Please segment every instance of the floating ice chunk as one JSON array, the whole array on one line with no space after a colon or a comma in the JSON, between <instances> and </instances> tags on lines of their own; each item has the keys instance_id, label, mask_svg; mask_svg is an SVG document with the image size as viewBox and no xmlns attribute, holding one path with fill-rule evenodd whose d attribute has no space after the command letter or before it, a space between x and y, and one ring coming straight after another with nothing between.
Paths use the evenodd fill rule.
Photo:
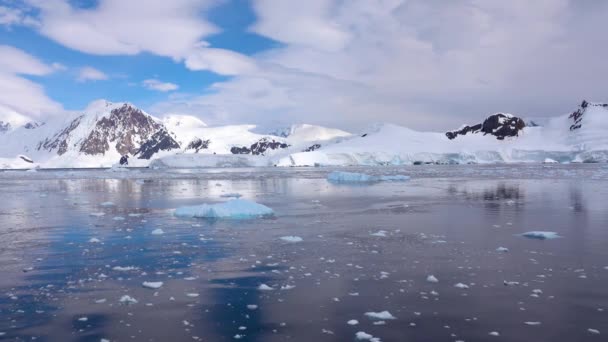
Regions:
<instances>
[{"instance_id":1,"label":"floating ice chunk","mask_svg":"<svg viewBox=\"0 0 608 342\"><path fill-rule=\"evenodd\" d=\"M550 158L545 158L545 161L544 159L543 163L548 164L554 164L559 163L555 160Z\"/></svg>"},{"instance_id":2,"label":"floating ice chunk","mask_svg":"<svg viewBox=\"0 0 608 342\"><path fill-rule=\"evenodd\" d=\"M227 202L215 204L204 204L197 206L182 207L175 210L174 215L179 217L208 218L219 218L242 219L246 219L271 216L275 213L271 208L252 201L240 199L235 199Z\"/></svg>"},{"instance_id":3,"label":"floating ice chunk","mask_svg":"<svg viewBox=\"0 0 608 342\"><path fill-rule=\"evenodd\" d=\"M106 207L114 206L116 205L112 202L108 201L109 202L104 202L100 204L101 206Z\"/></svg>"},{"instance_id":4,"label":"floating ice chunk","mask_svg":"<svg viewBox=\"0 0 608 342\"><path fill-rule=\"evenodd\" d=\"M387 236L387 232L383 230L379 230L378 232L372 233L369 235L374 236L381 237L385 237Z\"/></svg>"},{"instance_id":5,"label":"floating ice chunk","mask_svg":"<svg viewBox=\"0 0 608 342\"><path fill-rule=\"evenodd\" d=\"M390 312L385 310L386 311L376 312L366 312L365 315L371 319L386 320L392 320L396 319Z\"/></svg>"},{"instance_id":6,"label":"floating ice chunk","mask_svg":"<svg viewBox=\"0 0 608 342\"><path fill-rule=\"evenodd\" d=\"M328 181L336 183L356 183L377 182L379 177L372 176L365 174L361 173L347 172L335 171L328 174L327 179Z\"/></svg>"},{"instance_id":7,"label":"floating ice chunk","mask_svg":"<svg viewBox=\"0 0 608 342\"><path fill-rule=\"evenodd\" d=\"M375 337L372 335L362 331L360 331L356 333L355 336L357 340L367 340L373 342L378 342L382 341L380 339Z\"/></svg>"},{"instance_id":8,"label":"floating ice chunk","mask_svg":"<svg viewBox=\"0 0 608 342\"><path fill-rule=\"evenodd\" d=\"M142 284L143 287L145 288L154 289L158 289L163 286L164 283L162 282L150 282L144 281Z\"/></svg>"},{"instance_id":9,"label":"floating ice chunk","mask_svg":"<svg viewBox=\"0 0 608 342\"><path fill-rule=\"evenodd\" d=\"M505 281L507 280L503 281L503 284L506 286L516 286L520 284L519 282L515 281Z\"/></svg>"},{"instance_id":10,"label":"floating ice chunk","mask_svg":"<svg viewBox=\"0 0 608 342\"><path fill-rule=\"evenodd\" d=\"M270 291L274 290L273 288L265 284L262 284L258 286L258 290L263 291Z\"/></svg>"},{"instance_id":11,"label":"floating ice chunk","mask_svg":"<svg viewBox=\"0 0 608 342\"><path fill-rule=\"evenodd\" d=\"M429 275L428 277L427 275L426 281L432 283L438 283L438 279L433 275Z\"/></svg>"},{"instance_id":12,"label":"floating ice chunk","mask_svg":"<svg viewBox=\"0 0 608 342\"><path fill-rule=\"evenodd\" d=\"M77 319L79 320L78 321L82 322L86 322L88 321L88 317L81 317Z\"/></svg>"},{"instance_id":13,"label":"floating ice chunk","mask_svg":"<svg viewBox=\"0 0 608 342\"><path fill-rule=\"evenodd\" d=\"M348 325L353 325L351 326L357 325L359 324L358 320L352 319L348 321L347 322Z\"/></svg>"},{"instance_id":14,"label":"floating ice chunk","mask_svg":"<svg viewBox=\"0 0 608 342\"><path fill-rule=\"evenodd\" d=\"M556 232L544 231L529 231L531 232L526 232L521 234L521 236L534 239L541 239L539 240L552 239L558 238L560 237Z\"/></svg>"},{"instance_id":15,"label":"floating ice chunk","mask_svg":"<svg viewBox=\"0 0 608 342\"><path fill-rule=\"evenodd\" d=\"M492 332L490 332L489 335L492 336L500 336L500 334L498 332L494 331Z\"/></svg>"},{"instance_id":16,"label":"floating ice chunk","mask_svg":"<svg viewBox=\"0 0 608 342\"><path fill-rule=\"evenodd\" d=\"M327 180L334 183L367 183L384 181L389 182L406 181L410 179L410 176L400 175L385 175L375 176L362 173L348 172L339 171L335 171L328 174Z\"/></svg>"},{"instance_id":17,"label":"floating ice chunk","mask_svg":"<svg viewBox=\"0 0 608 342\"><path fill-rule=\"evenodd\" d=\"M186 293L186 296L192 298L194 298L199 297L199 293Z\"/></svg>"},{"instance_id":18,"label":"floating ice chunk","mask_svg":"<svg viewBox=\"0 0 608 342\"><path fill-rule=\"evenodd\" d=\"M281 286L280 289L283 290L290 290L295 288L297 286L293 285L283 285L285 286Z\"/></svg>"},{"instance_id":19,"label":"floating ice chunk","mask_svg":"<svg viewBox=\"0 0 608 342\"><path fill-rule=\"evenodd\" d=\"M125 218L121 216L117 216L112 219L116 221L121 221L125 220Z\"/></svg>"},{"instance_id":20,"label":"floating ice chunk","mask_svg":"<svg viewBox=\"0 0 608 342\"><path fill-rule=\"evenodd\" d=\"M454 285L454 287L462 289L469 289L469 286L465 284L461 283L458 283Z\"/></svg>"},{"instance_id":21,"label":"floating ice chunk","mask_svg":"<svg viewBox=\"0 0 608 342\"><path fill-rule=\"evenodd\" d=\"M587 329L588 332L592 334L600 334L600 331L596 329L588 328L590 329Z\"/></svg>"},{"instance_id":22,"label":"floating ice chunk","mask_svg":"<svg viewBox=\"0 0 608 342\"><path fill-rule=\"evenodd\" d=\"M91 238L89 241L89 243L99 243L102 241L97 238Z\"/></svg>"},{"instance_id":23,"label":"floating ice chunk","mask_svg":"<svg viewBox=\"0 0 608 342\"><path fill-rule=\"evenodd\" d=\"M295 243L302 242L303 240L301 237L297 236L284 236L280 238L280 239L286 242Z\"/></svg>"},{"instance_id":24,"label":"floating ice chunk","mask_svg":"<svg viewBox=\"0 0 608 342\"><path fill-rule=\"evenodd\" d=\"M505 247L499 247L495 250L498 252L504 253L509 252L509 249Z\"/></svg>"},{"instance_id":25,"label":"floating ice chunk","mask_svg":"<svg viewBox=\"0 0 608 342\"><path fill-rule=\"evenodd\" d=\"M92 212L94 213L90 213L89 216L96 217L101 217L105 215L105 213L101 212Z\"/></svg>"},{"instance_id":26,"label":"floating ice chunk","mask_svg":"<svg viewBox=\"0 0 608 342\"><path fill-rule=\"evenodd\" d=\"M126 267L120 266L116 266L112 268L115 271L123 272L132 271L138 270L138 268L134 266L124 266Z\"/></svg>"},{"instance_id":27,"label":"floating ice chunk","mask_svg":"<svg viewBox=\"0 0 608 342\"><path fill-rule=\"evenodd\" d=\"M253 304L249 304L248 306L247 304L247 309L252 310L256 310L258 307L258 305Z\"/></svg>"},{"instance_id":28,"label":"floating ice chunk","mask_svg":"<svg viewBox=\"0 0 608 342\"><path fill-rule=\"evenodd\" d=\"M162 229L159 228L154 230L150 233L153 235L161 235L165 233Z\"/></svg>"},{"instance_id":29,"label":"floating ice chunk","mask_svg":"<svg viewBox=\"0 0 608 342\"><path fill-rule=\"evenodd\" d=\"M134 298L128 295L124 295L120 298L119 302L122 304L130 305L131 304L135 304L139 302Z\"/></svg>"},{"instance_id":30,"label":"floating ice chunk","mask_svg":"<svg viewBox=\"0 0 608 342\"><path fill-rule=\"evenodd\" d=\"M530 326L536 326L541 325L541 322L537 321L527 321L523 323Z\"/></svg>"},{"instance_id":31,"label":"floating ice chunk","mask_svg":"<svg viewBox=\"0 0 608 342\"><path fill-rule=\"evenodd\" d=\"M393 182L407 181L411 178L409 176L401 175L395 175L391 176L387 175L383 175L378 178L382 181Z\"/></svg>"}]
</instances>

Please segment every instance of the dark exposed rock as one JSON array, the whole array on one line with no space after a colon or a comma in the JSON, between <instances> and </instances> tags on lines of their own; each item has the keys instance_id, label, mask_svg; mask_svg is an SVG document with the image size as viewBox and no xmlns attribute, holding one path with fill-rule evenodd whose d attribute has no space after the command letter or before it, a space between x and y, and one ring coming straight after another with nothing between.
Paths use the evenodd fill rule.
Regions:
<instances>
[{"instance_id":1,"label":"dark exposed rock","mask_svg":"<svg viewBox=\"0 0 608 342\"><path fill-rule=\"evenodd\" d=\"M168 151L174 149L179 149L180 146L167 130L163 128L155 133L145 142L141 146L135 154L139 159L150 159L152 156L160 151Z\"/></svg>"},{"instance_id":2,"label":"dark exposed rock","mask_svg":"<svg viewBox=\"0 0 608 342\"><path fill-rule=\"evenodd\" d=\"M285 143L277 141L265 137L261 139L257 142L253 144L249 147L244 146L242 147L231 147L231 154L243 154L262 155L269 149L274 150L279 149L283 149L289 147L289 145Z\"/></svg>"},{"instance_id":3,"label":"dark exposed rock","mask_svg":"<svg viewBox=\"0 0 608 342\"><path fill-rule=\"evenodd\" d=\"M48 151L52 151L57 149L57 155L63 155L67 151L68 145L68 141L70 137L71 132L78 127L84 115L81 115L72 121L69 126L65 128L61 131L53 136L42 141L37 145L37 149L39 150L43 149Z\"/></svg>"},{"instance_id":4,"label":"dark exposed rock","mask_svg":"<svg viewBox=\"0 0 608 342\"><path fill-rule=\"evenodd\" d=\"M24 155L18 155L18 157L24 161L29 163L33 163L33 160L30 158Z\"/></svg>"},{"instance_id":5,"label":"dark exposed rock","mask_svg":"<svg viewBox=\"0 0 608 342\"><path fill-rule=\"evenodd\" d=\"M122 165L128 165L128 157L129 159L128 155L123 155L120 159L119 164Z\"/></svg>"},{"instance_id":6,"label":"dark exposed rock","mask_svg":"<svg viewBox=\"0 0 608 342\"><path fill-rule=\"evenodd\" d=\"M569 118L573 120L574 121L572 125L570 126L570 130L573 131L578 129L582 127L582 121L584 114L586 110L589 106L600 107L608 107L608 104L594 104L590 103L585 100L583 100L583 101L578 109L569 115Z\"/></svg>"},{"instance_id":7,"label":"dark exposed rock","mask_svg":"<svg viewBox=\"0 0 608 342\"><path fill-rule=\"evenodd\" d=\"M484 135L489 134L495 136L497 140L502 140L506 137L511 137L518 136L520 131L526 126L524 121L520 118L508 114L498 113L490 116L482 123L471 126L465 126L459 130L448 132L446 132L446 136L451 140L455 138L459 135L465 135L468 133L483 133Z\"/></svg>"},{"instance_id":8,"label":"dark exposed rock","mask_svg":"<svg viewBox=\"0 0 608 342\"><path fill-rule=\"evenodd\" d=\"M0 133L4 133L10 130L11 128L11 124L8 122L0 121Z\"/></svg>"},{"instance_id":9,"label":"dark exposed rock","mask_svg":"<svg viewBox=\"0 0 608 342\"><path fill-rule=\"evenodd\" d=\"M25 127L23 128L28 129L34 129L44 125L44 123L30 122L29 122L23 126Z\"/></svg>"},{"instance_id":10,"label":"dark exposed rock","mask_svg":"<svg viewBox=\"0 0 608 342\"><path fill-rule=\"evenodd\" d=\"M362 134L361 137L365 137L369 134L366 133L364 134Z\"/></svg>"},{"instance_id":11,"label":"dark exposed rock","mask_svg":"<svg viewBox=\"0 0 608 342\"><path fill-rule=\"evenodd\" d=\"M305 149L303 152L311 152L317 150L321 148L321 145L319 144L315 144Z\"/></svg>"},{"instance_id":12,"label":"dark exposed rock","mask_svg":"<svg viewBox=\"0 0 608 342\"><path fill-rule=\"evenodd\" d=\"M208 148L210 144L210 140L204 140L200 138L195 138L187 145L186 150L195 150L195 153L198 153L200 150Z\"/></svg>"},{"instance_id":13,"label":"dark exposed rock","mask_svg":"<svg viewBox=\"0 0 608 342\"><path fill-rule=\"evenodd\" d=\"M147 141L156 133L165 127L153 120L153 118L145 114L140 110L130 105L126 104L121 107L111 111L109 117L104 117L98 120L94 128L80 146L80 151L88 155L92 155L105 154L110 148L110 143L114 144L116 151L122 155L129 154L133 155L137 153L141 145Z\"/></svg>"}]
</instances>

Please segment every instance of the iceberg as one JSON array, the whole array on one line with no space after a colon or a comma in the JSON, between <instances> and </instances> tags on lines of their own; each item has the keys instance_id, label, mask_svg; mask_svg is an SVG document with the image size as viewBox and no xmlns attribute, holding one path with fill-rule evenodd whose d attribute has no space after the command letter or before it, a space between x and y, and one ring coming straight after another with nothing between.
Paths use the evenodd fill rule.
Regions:
<instances>
[{"instance_id":1,"label":"iceberg","mask_svg":"<svg viewBox=\"0 0 608 342\"><path fill-rule=\"evenodd\" d=\"M274 211L270 208L261 204L252 201L241 199L236 199L225 202L216 204L204 204L196 206L190 206L178 208L175 210L174 215L178 217L199 218L218 218L241 219L245 219L266 217L274 215Z\"/></svg>"},{"instance_id":2,"label":"iceberg","mask_svg":"<svg viewBox=\"0 0 608 342\"><path fill-rule=\"evenodd\" d=\"M386 181L389 182L406 181L410 179L410 176L400 175L387 175L375 176L362 173L348 172L339 171L335 171L330 173L327 177L328 181L335 183L366 183Z\"/></svg>"}]
</instances>

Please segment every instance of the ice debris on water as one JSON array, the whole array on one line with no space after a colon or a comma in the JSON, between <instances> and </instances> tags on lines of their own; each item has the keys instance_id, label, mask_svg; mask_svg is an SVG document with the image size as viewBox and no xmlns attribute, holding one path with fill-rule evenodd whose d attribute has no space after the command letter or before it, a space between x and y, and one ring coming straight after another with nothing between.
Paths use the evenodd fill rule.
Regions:
<instances>
[{"instance_id":1,"label":"ice debris on water","mask_svg":"<svg viewBox=\"0 0 608 342\"><path fill-rule=\"evenodd\" d=\"M284 237L280 237L280 239L286 242L292 243L296 243L304 241L303 240L301 237L297 236L282 236Z\"/></svg>"},{"instance_id":2,"label":"ice debris on water","mask_svg":"<svg viewBox=\"0 0 608 342\"><path fill-rule=\"evenodd\" d=\"M539 240L552 239L558 238L560 237L556 232L544 231L530 231L528 232L522 233L521 236L533 239L541 239Z\"/></svg>"},{"instance_id":3,"label":"ice debris on water","mask_svg":"<svg viewBox=\"0 0 608 342\"><path fill-rule=\"evenodd\" d=\"M373 342L378 342L382 341L378 338L372 335L362 331L360 331L356 333L355 336L357 340L367 340Z\"/></svg>"},{"instance_id":4,"label":"ice debris on water","mask_svg":"<svg viewBox=\"0 0 608 342\"><path fill-rule=\"evenodd\" d=\"M384 310L386 311L376 312L366 312L365 315L366 316L371 319L386 320L393 320L397 318L390 313L391 312Z\"/></svg>"},{"instance_id":5,"label":"ice debris on water","mask_svg":"<svg viewBox=\"0 0 608 342\"><path fill-rule=\"evenodd\" d=\"M273 288L265 284L262 284L258 286L258 290L263 291L270 291L274 290Z\"/></svg>"},{"instance_id":6,"label":"ice debris on water","mask_svg":"<svg viewBox=\"0 0 608 342\"><path fill-rule=\"evenodd\" d=\"M339 171L335 171L328 174L327 180L334 183L367 183L385 181L389 182L394 181L406 181L410 179L410 176L400 175L389 175L375 176L362 173L348 172Z\"/></svg>"},{"instance_id":7,"label":"ice debris on water","mask_svg":"<svg viewBox=\"0 0 608 342\"><path fill-rule=\"evenodd\" d=\"M89 241L89 243L100 243L101 241L97 238L91 238Z\"/></svg>"},{"instance_id":8,"label":"ice debris on water","mask_svg":"<svg viewBox=\"0 0 608 342\"><path fill-rule=\"evenodd\" d=\"M462 289L469 289L469 286L465 284L461 283L458 283L454 285L454 287Z\"/></svg>"},{"instance_id":9,"label":"ice debris on water","mask_svg":"<svg viewBox=\"0 0 608 342\"><path fill-rule=\"evenodd\" d=\"M124 295L120 298L119 302L122 304L130 305L131 304L137 304L138 302L136 299L128 295Z\"/></svg>"},{"instance_id":10,"label":"ice debris on water","mask_svg":"<svg viewBox=\"0 0 608 342\"><path fill-rule=\"evenodd\" d=\"M261 204L252 201L241 199L234 199L226 202L215 204L204 204L196 206L192 206L177 208L174 213L175 216L193 218L218 218L241 219L248 219L253 218L266 217L274 215L274 211L270 208Z\"/></svg>"},{"instance_id":11,"label":"ice debris on water","mask_svg":"<svg viewBox=\"0 0 608 342\"><path fill-rule=\"evenodd\" d=\"M359 324L358 320L352 319L348 321L347 322L348 325L353 325L351 326L357 325Z\"/></svg>"},{"instance_id":12,"label":"ice debris on water","mask_svg":"<svg viewBox=\"0 0 608 342\"><path fill-rule=\"evenodd\" d=\"M438 283L439 280L433 275L429 275L428 277L427 275L426 281L432 283Z\"/></svg>"},{"instance_id":13,"label":"ice debris on water","mask_svg":"<svg viewBox=\"0 0 608 342\"><path fill-rule=\"evenodd\" d=\"M504 253L509 252L509 249L505 247L499 247L495 250L498 252Z\"/></svg>"},{"instance_id":14,"label":"ice debris on water","mask_svg":"<svg viewBox=\"0 0 608 342\"><path fill-rule=\"evenodd\" d=\"M150 233L153 235L161 235L165 233L162 229L159 228L154 230Z\"/></svg>"},{"instance_id":15,"label":"ice debris on water","mask_svg":"<svg viewBox=\"0 0 608 342\"><path fill-rule=\"evenodd\" d=\"M143 287L145 288L154 289L158 289L163 286L163 282L152 282L144 281L142 284Z\"/></svg>"}]
</instances>

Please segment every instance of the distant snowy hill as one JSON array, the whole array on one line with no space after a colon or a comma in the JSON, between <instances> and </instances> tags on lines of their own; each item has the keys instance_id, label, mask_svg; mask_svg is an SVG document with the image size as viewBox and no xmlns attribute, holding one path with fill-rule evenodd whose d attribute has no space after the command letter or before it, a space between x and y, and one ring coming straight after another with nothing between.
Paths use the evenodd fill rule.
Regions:
<instances>
[{"instance_id":1,"label":"distant snowy hill","mask_svg":"<svg viewBox=\"0 0 608 342\"><path fill-rule=\"evenodd\" d=\"M311 125L298 125L291 128L290 136L286 138L264 134L254 133L256 125L236 125L216 127L209 127L201 120L193 116L172 114L159 119L148 114L129 103L113 103L102 100L94 102L83 111L62 117L54 118L43 124L28 121L26 117L6 123L0 121L0 168L59 167L109 167L118 162L123 155L130 156L129 165L144 166L149 164L150 159L178 154L219 155L244 155L266 157L282 152L303 150L312 145L350 136L348 132ZM25 161L20 154L30 161Z\"/></svg>"},{"instance_id":2,"label":"distant snowy hill","mask_svg":"<svg viewBox=\"0 0 608 342\"><path fill-rule=\"evenodd\" d=\"M92 103L85 111L39 123L23 118L13 116L11 121L0 122L0 168L67 167L109 167L118 162L122 156L127 155L131 166L176 167L281 166L367 165L395 165L429 163L442 164L519 162L543 162L547 160L562 162L608 162L608 105L584 101L575 112L550 119L544 126L526 125L524 119L510 114L498 113L491 115L479 123L445 133L417 131L391 124L376 125L359 136L341 130L305 124L299 124L266 133L261 128L254 125L207 126L203 121L193 116L172 114L161 118L153 117L129 103L112 103L102 100Z\"/></svg>"}]
</instances>

